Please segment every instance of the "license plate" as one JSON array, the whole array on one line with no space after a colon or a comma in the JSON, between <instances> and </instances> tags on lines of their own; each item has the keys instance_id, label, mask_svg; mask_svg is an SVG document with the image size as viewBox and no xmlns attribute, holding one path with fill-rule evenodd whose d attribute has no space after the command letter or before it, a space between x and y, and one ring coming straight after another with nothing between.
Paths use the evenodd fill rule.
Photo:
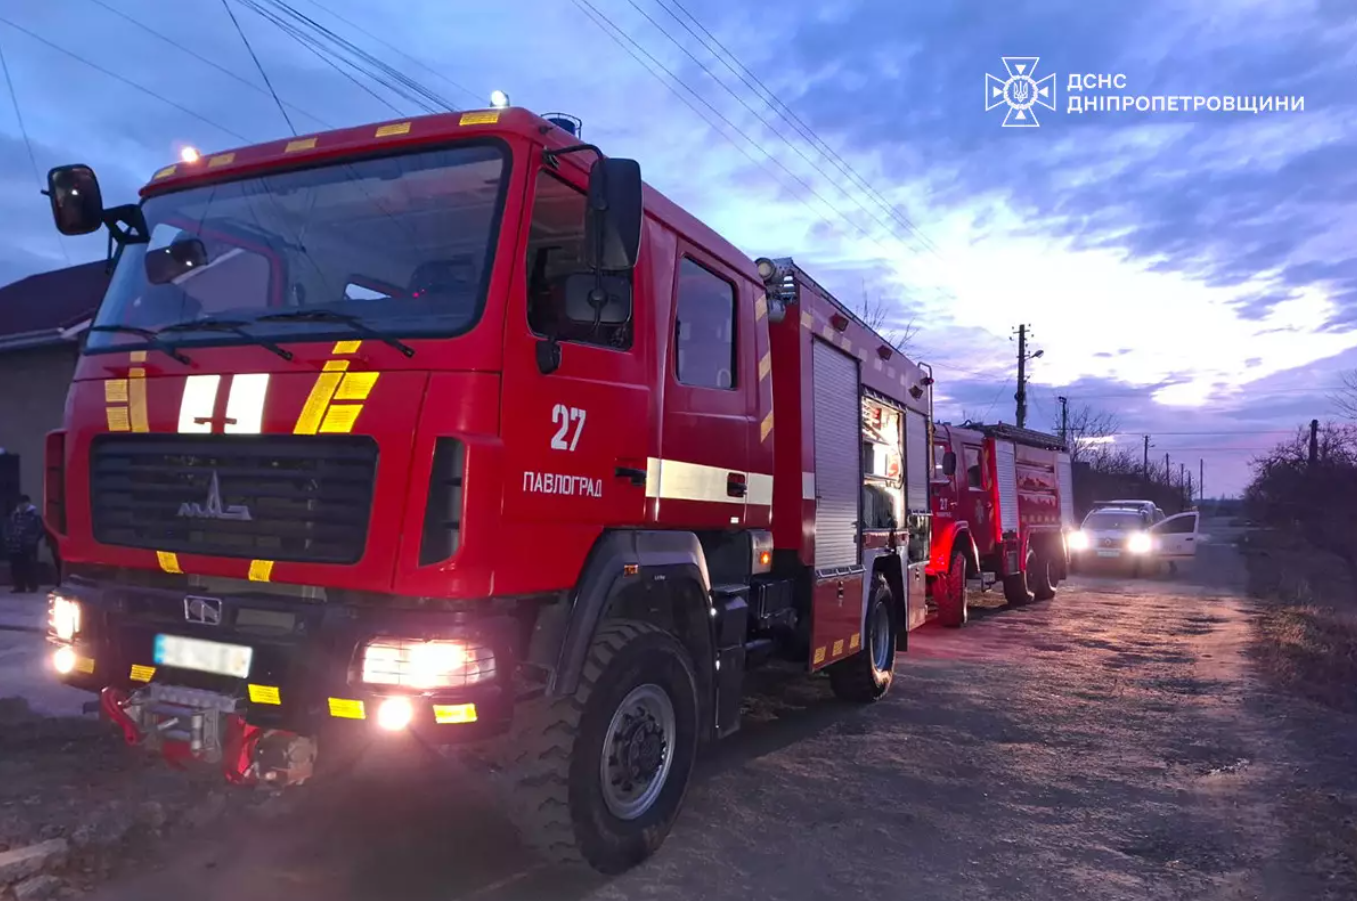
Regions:
<instances>
[{"instance_id":1,"label":"license plate","mask_svg":"<svg viewBox=\"0 0 1357 901\"><path fill-rule=\"evenodd\" d=\"M1097 550L1097 556L1107 558L1115 558L1120 556L1120 552L1116 550Z\"/></svg>"},{"instance_id":2,"label":"license plate","mask_svg":"<svg viewBox=\"0 0 1357 901\"><path fill-rule=\"evenodd\" d=\"M239 678L248 678L254 649L250 647L185 637L160 634L155 637L154 662L158 665L177 667Z\"/></svg>"}]
</instances>

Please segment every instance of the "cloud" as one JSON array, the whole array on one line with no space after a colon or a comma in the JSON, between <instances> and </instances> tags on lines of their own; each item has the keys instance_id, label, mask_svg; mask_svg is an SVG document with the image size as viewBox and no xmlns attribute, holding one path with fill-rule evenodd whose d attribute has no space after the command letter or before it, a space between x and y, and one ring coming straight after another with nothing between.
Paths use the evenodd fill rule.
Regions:
<instances>
[{"instance_id":1,"label":"cloud","mask_svg":"<svg viewBox=\"0 0 1357 901\"><path fill-rule=\"evenodd\" d=\"M671 0L535 0L477 7L411 0L396 14L356 0L301 1L297 8L434 88L456 105L477 106L496 87L531 109L579 114L589 141L642 161L647 179L751 255L790 255L851 305L867 290L896 304L892 325L917 324L914 352L938 364L938 390L951 410L1012 416L1013 326L1026 321L1045 356L1032 367L1034 400L1048 421L1058 393L1111 407L1135 429L1288 428L1306 404L1316 407L1357 341L1357 100L1349 91L1357 72L1357 23L1346 0L1091 4L1077 0L1028 0L1000 8L984 0L919 5L862 0L783 5L684 0L701 25L664 13ZM1 23L0 35L40 168L82 159L97 166L109 201L125 200L185 142L210 150L283 136L289 129L224 11L205 7L202 16L166 16L159 0L109 3L169 39L163 40L92 1L81 15L30 3L0 15L142 87L131 87ZM1040 55L1039 74L1055 73L1062 96L1070 73L1124 73L1130 95L1305 96L1305 110L1285 113L1145 112L1068 113L1066 95L1037 129L1003 129L979 101L983 76L1011 54ZM257 15L238 5L237 15L299 131L385 120L415 107L381 87L366 90ZM103 253L103 238L56 239L23 142L0 97L0 205L9 238L0 249L0 280ZM700 45L706 28L756 74L735 73ZM1218 465L1220 486L1237 489L1247 474L1242 450ZM754 97L765 85L792 108L797 121L786 122ZM1290 387L1262 410L1249 402L1280 383ZM614 41L608 21L631 37Z\"/></svg>"}]
</instances>

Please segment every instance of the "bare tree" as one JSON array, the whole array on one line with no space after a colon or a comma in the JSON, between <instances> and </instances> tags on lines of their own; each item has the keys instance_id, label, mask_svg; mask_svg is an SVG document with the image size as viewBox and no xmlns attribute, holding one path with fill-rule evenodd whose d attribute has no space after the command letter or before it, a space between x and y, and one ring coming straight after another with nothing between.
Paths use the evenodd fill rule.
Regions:
<instances>
[{"instance_id":1,"label":"bare tree","mask_svg":"<svg viewBox=\"0 0 1357 901\"><path fill-rule=\"evenodd\" d=\"M886 328L889 324L895 321L896 304L878 295L874 297L870 294L864 278L861 299L854 312L860 319L901 353L906 353L917 333L916 321L912 318L901 328Z\"/></svg>"},{"instance_id":2,"label":"bare tree","mask_svg":"<svg viewBox=\"0 0 1357 901\"><path fill-rule=\"evenodd\" d=\"M1120 423L1114 414L1085 404L1070 407L1068 411L1068 432L1065 436L1070 449L1070 454L1072 462L1088 462L1096 469L1106 471L1121 471L1127 460L1134 460L1134 454L1128 449L1116 448L1112 440L1120 430ZM1052 433L1061 434L1061 421L1057 416L1051 428Z\"/></svg>"},{"instance_id":3,"label":"bare tree","mask_svg":"<svg viewBox=\"0 0 1357 901\"><path fill-rule=\"evenodd\" d=\"M1341 375L1341 387L1329 398L1332 405L1341 416L1348 420L1357 420L1357 370L1348 370Z\"/></svg>"}]
</instances>

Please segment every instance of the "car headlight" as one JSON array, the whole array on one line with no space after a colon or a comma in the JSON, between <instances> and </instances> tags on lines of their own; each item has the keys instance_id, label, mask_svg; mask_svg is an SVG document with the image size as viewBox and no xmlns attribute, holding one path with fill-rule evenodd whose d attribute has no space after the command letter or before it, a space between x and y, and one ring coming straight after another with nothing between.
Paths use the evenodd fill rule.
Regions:
<instances>
[{"instance_id":1,"label":"car headlight","mask_svg":"<svg viewBox=\"0 0 1357 901\"><path fill-rule=\"evenodd\" d=\"M81 627L81 608L79 602L54 593L49 596L49 626L58 639L65 641L72 641L79 632Z\"/></svg>"},{"instance_id":2,"label":"car headlight","mask_svg":"<svg viewBox=\"0 0 1357 901\"><path fill-rule=\"evenodd\" d=\"M1132 553L1140 554L1147 553L1152 549L1152 540L1149 534L1142 532L1138 532L1132 534L1128 539L1127 546L1128 550Z\"/></svg>"},{"instance_id":3,"label":"car headlight","mask_svg":"<svg viewBox=\"0 0 1357 901\"><path fill-rule=\"evenodd\" d=\"M1083 550L1088 548L1089 544L1089 540L1087 535L1081 531L1075 531L1070 534L1068 539L1069 547L1074 550Z\"/></svg>"},{"instance_id":4,"label":"car headlight","mask_svg":"<svg viewBox=\"0 0 1357 901\"><path fill-rule=\"evenodd\" d=\"M448 640L411 640L380 638L367 643L363 650L361 680L365 683L415 689L455 688L473 685L492 679L495 674L494 653L488 648L462 641Z\"/></svg>"}]
</instances>

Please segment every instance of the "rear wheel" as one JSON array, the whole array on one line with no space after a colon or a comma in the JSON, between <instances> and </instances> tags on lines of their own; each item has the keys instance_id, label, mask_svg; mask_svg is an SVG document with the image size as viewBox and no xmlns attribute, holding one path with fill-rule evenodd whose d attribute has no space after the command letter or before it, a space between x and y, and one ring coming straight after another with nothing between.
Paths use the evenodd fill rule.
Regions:
<instances>
[{"instance_id":1,"label":"rear wheel","mask_svg":"<svg viewBox=\"0 0 1357 901\"><path fill-rule=\"evenodd\" d=\"M698 728L698 695L695 674L687 652L674 636L646 622L615 620L601 624L585 662L579 687L572 697L543 700L527 706L516 722L509 746L510 809L525 840L552 862L583 862L608 875L622 872L645 860L661 845L677 817L695 760Z\"/></svg>"},{"instance_id":2,"label":"rear wheel","mask_svg":"<svg viewBox=\"0 0 1357 901\"><path fill-rule=\"evenodd\" d=\"M952 556L947 573L940 578L940 596L938 600L938 618L941 625L950 628L959 628L968 622L968 603L966 587L966 559L961 550L955 550Z\"/></svg>"},{"instance_id":3,"label":"rear wheel","mask_svg":"<svg viewBox=\"0 0 1357 901\"><path fill-rule=\"evenodd\" d=\"M878 574L873 577L873 588L862 632L862 646L857 654L828 668L832 690L839 699L856 703L871 703L886 694L892 682L897 644L897 627L894 599L884 578Z\"/></svg>"},{"instance_id":4,"label":"rear wheel","mask_svg":"<svg viewBox=\"0 0 1357 901\"><path fill-rule=\"evenodd\" d=\"M1045 551L1033 555L1029 563L1028 582L1035 600L1040 601L1047 601L1053 599L1056 594L1056 580L1054 563Z\"/></svg>"},{"instance_id":5,"label":"rear wheel","mask_svg":"<svg viewBox=\"0 0 1357 901\"><path fill-rule=\"evenodd\" d=\"M1020 606L1033 602L1033 595L1029 589L1028 574L1034 557L1029 553L1024 570L1014 574L1003 576L1003 588L1006 601L1010 606Z\"/></svg>"}]
</instances>

